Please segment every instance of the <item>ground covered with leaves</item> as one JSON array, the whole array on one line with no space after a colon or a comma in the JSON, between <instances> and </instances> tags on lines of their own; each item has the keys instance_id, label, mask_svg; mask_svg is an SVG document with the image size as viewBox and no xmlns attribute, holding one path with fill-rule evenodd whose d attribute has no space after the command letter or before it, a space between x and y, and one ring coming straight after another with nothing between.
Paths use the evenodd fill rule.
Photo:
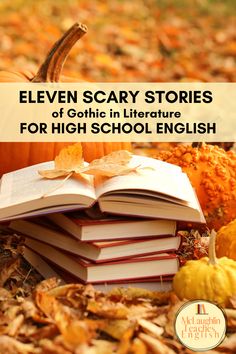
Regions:
<instances>
[{"instance_id":1,"label":"ground covered with leaves","mask_svg":"<svg viewBox=\"0 0 236 354\"><path fill-rule=\"evenodd\" d=\"M32 295L26 298L20 296L14 297L5 288L0 288L0 348L1 353L16 354L32 353L85 354L109 354L113 353L126 354L139 354L152 353L157 354L192 353L192 351L183 347L176 339L174 329L175 314L183 303L171 292L165 293L152 292L142 289L114 289L107 293L95 291L91 285L84 286L79 284L70 284L59 287L56 279L52 278L38 284ZM230 336L215 350L205 352L209 354L226 353L233 353L236 349L236 332ZM235 332L236 324L236 309L225 309L228 316L228 332ZM236 300L232 298L232 307Z\"/></svg>"},{"instance_id":2,"label":"ground covered with leaves","mask_svg":"<svg viewBox=\"0 0 236 354\"><path fill-rule=\"evenodd\" d=\"M0 5L0 70L21 70L25 69L36 70L51 46L72 24L78 21L88 25L88 34L83 37L71 52L65 68L64 73L87 81L150 82L181 81L204 81L208 82L235 81L236 77L236 36L235 31L236 9L235 1L183 0L147 0L128 1L114 0L107 1L89 0L62 0L58 1L48 0L37 1L29 0L1 0Z\"/></svg>"}]
</instances>

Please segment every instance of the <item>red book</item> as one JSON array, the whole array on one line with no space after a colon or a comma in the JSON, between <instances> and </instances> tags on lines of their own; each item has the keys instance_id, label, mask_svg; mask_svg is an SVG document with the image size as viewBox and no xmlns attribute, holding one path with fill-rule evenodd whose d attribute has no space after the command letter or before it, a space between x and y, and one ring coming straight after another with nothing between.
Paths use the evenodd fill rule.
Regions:
<instances>
[{"instance_id":1,"label":"red book","mask_svg":"<svg viewBox=\"0 0 236 354\"><path fill-rule=\"evenodd\" d=\"M128 280L122 281L124 280L113 281L101 283L97 283L93 284L94 288L99 291L107 292L115 288L143 288L152 291L159 291L163 292L172 290L172 284L173 276L162 276L154 278L138 279ZM71 274L63 269L48 261L47 262L49 265L65 283L78 283L79 279L74 275Z\"/></svg>"},{"instance_id":2,"label":"red book","mask_svg":"<svg viewBox=\"0 0 236 354\"><path fill-rule=\"evenodd\" d=\"M106 262L111 260L131 257L151 254L176 251L179 247L181 242L181 236L160 237L140 240L124 240L100 242L91 242L89 243L80 241L69 235L61 232L55 229L52 229L47 226L34 223L32 221L20 220L12 220L9 226L11 229L31 238L45 243L94 262Z\"/></svg>"},{"instance_id":3,"label":"red book","mask_svg":"<svg viewBox=\"0 0 236 354\"><path fill-rule=\"evenodd\" d=\"M161 277L142 279L143 280L138 279L123 281L108 282L93 284L94 288L99 291L107 292L115 288L143 288L147 290L154 291L168 291L172 290L172 284L173 276L159 276ZM23 254L24 257L27 261L33 267L46 279L53 277L60 278L61 280L61 284L70 283L76 283L80 282L80 279L58 266L52 263L48 260L44 260L44 258L33 251L26 247L25 246Z\"/></svg>"},{"instance_id":4,"label":"red book","mask_svg":"<svg viewBox=\"0 0 236 354\"><path fill-rule=\"evenodd\" d=\"M177 256L173 254L169 254L165 253L157 255L130 258L130 259L104 263L100 263L98 264L86 261L78 257L72 256L44 243L31 239L26 239L26 246L58 266L64 269L71 274L75 276L85 283L91 282L92 283L100 283L123 280L124 281L134 279L144 280L155 278L161 276L173 275L179 270L179 264Z\"/></svg>"},{"instance_id":5,"label":"red book","mask_svg":"<svg viewBox=\"0 0 236 354\"><path fill-rule=\"evenodd\" d=\"M48 219L75 237L82 241L94 241L115 240L124 239L139 238L168 235L175 235L176 229L176 222L171 220L153 220L122 218L111 218L95 220L87 217L75 217L75 213L71 215L67 214L56 213L54 214L48 215Z\"/></svg>"}]
</instances>

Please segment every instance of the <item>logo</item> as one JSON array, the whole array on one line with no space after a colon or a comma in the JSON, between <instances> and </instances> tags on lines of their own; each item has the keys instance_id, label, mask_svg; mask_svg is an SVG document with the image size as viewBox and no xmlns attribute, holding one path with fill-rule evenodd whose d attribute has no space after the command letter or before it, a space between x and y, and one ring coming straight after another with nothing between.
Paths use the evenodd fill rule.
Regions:
<instances>
[{"instance_id":1,"label":"logo","mask_svg":"<svg viewBox=\"0 0 236 354\"><path fill-rule=\"evenodd\" d=\"M203 300L196 300L194 301L190 301L184 304L179 310L176 315L175 326L175 332L180 342L186 347L194 351L206 351L217 347L224 339L226 332L226 318L222 309L218 306L211 302Z\"/></svg>"}]
</instances>

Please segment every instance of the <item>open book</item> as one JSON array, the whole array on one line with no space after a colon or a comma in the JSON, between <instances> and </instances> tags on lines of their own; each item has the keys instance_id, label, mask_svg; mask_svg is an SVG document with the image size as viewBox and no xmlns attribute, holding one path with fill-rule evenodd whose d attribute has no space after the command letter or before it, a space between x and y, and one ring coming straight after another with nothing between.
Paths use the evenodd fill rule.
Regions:
<instances>
[{"instance_id":1,"label":"open book","mask_svg":"<svg viewBox=\"0 0 236 354\"><path fill-rule=\"evenodd\" d=\"M65 211L90 207L97 201L102 212L126 215L133 215L145 217L189 221L194 222L205 222L204 218L194 191L186 174L182 172L180 167L161 161L146 157L134 155L129 163L130 167L138 167L137 171L126 175L103 179L95 182L93 176L80 176L72 177L63 183L60 179L49 180L43 178L38 174L38 170L50 169L54 167L53 161L32 166L3 175L1 180L0 203L0 220L4 220L30 216L34 216L54 212Z\"/></svg>"}]
</instances>

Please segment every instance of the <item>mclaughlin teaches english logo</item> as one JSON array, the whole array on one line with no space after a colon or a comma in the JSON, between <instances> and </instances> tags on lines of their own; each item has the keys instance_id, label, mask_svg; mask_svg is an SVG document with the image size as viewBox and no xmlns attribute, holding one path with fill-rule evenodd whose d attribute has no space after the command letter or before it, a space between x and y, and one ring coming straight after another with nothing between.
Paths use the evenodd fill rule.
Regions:
<instances>
[{"instance_id":1,"label":"mclaughlin teaches english logo","mask_svg":"<svg viewBox=\"0 0 236 354\"><path fill-rule=\"evenodd\" d=\"M226 320L225 315L222 309L213 303L203 300L197 300L193 301L190 301L184 304L179 310L176 316L175 325L175 331L178 338L181 343L188 348L194 351L206 351L214 348L218 346L223 340L225 336L226 330Z\"/></svg>"}]
</instances>

